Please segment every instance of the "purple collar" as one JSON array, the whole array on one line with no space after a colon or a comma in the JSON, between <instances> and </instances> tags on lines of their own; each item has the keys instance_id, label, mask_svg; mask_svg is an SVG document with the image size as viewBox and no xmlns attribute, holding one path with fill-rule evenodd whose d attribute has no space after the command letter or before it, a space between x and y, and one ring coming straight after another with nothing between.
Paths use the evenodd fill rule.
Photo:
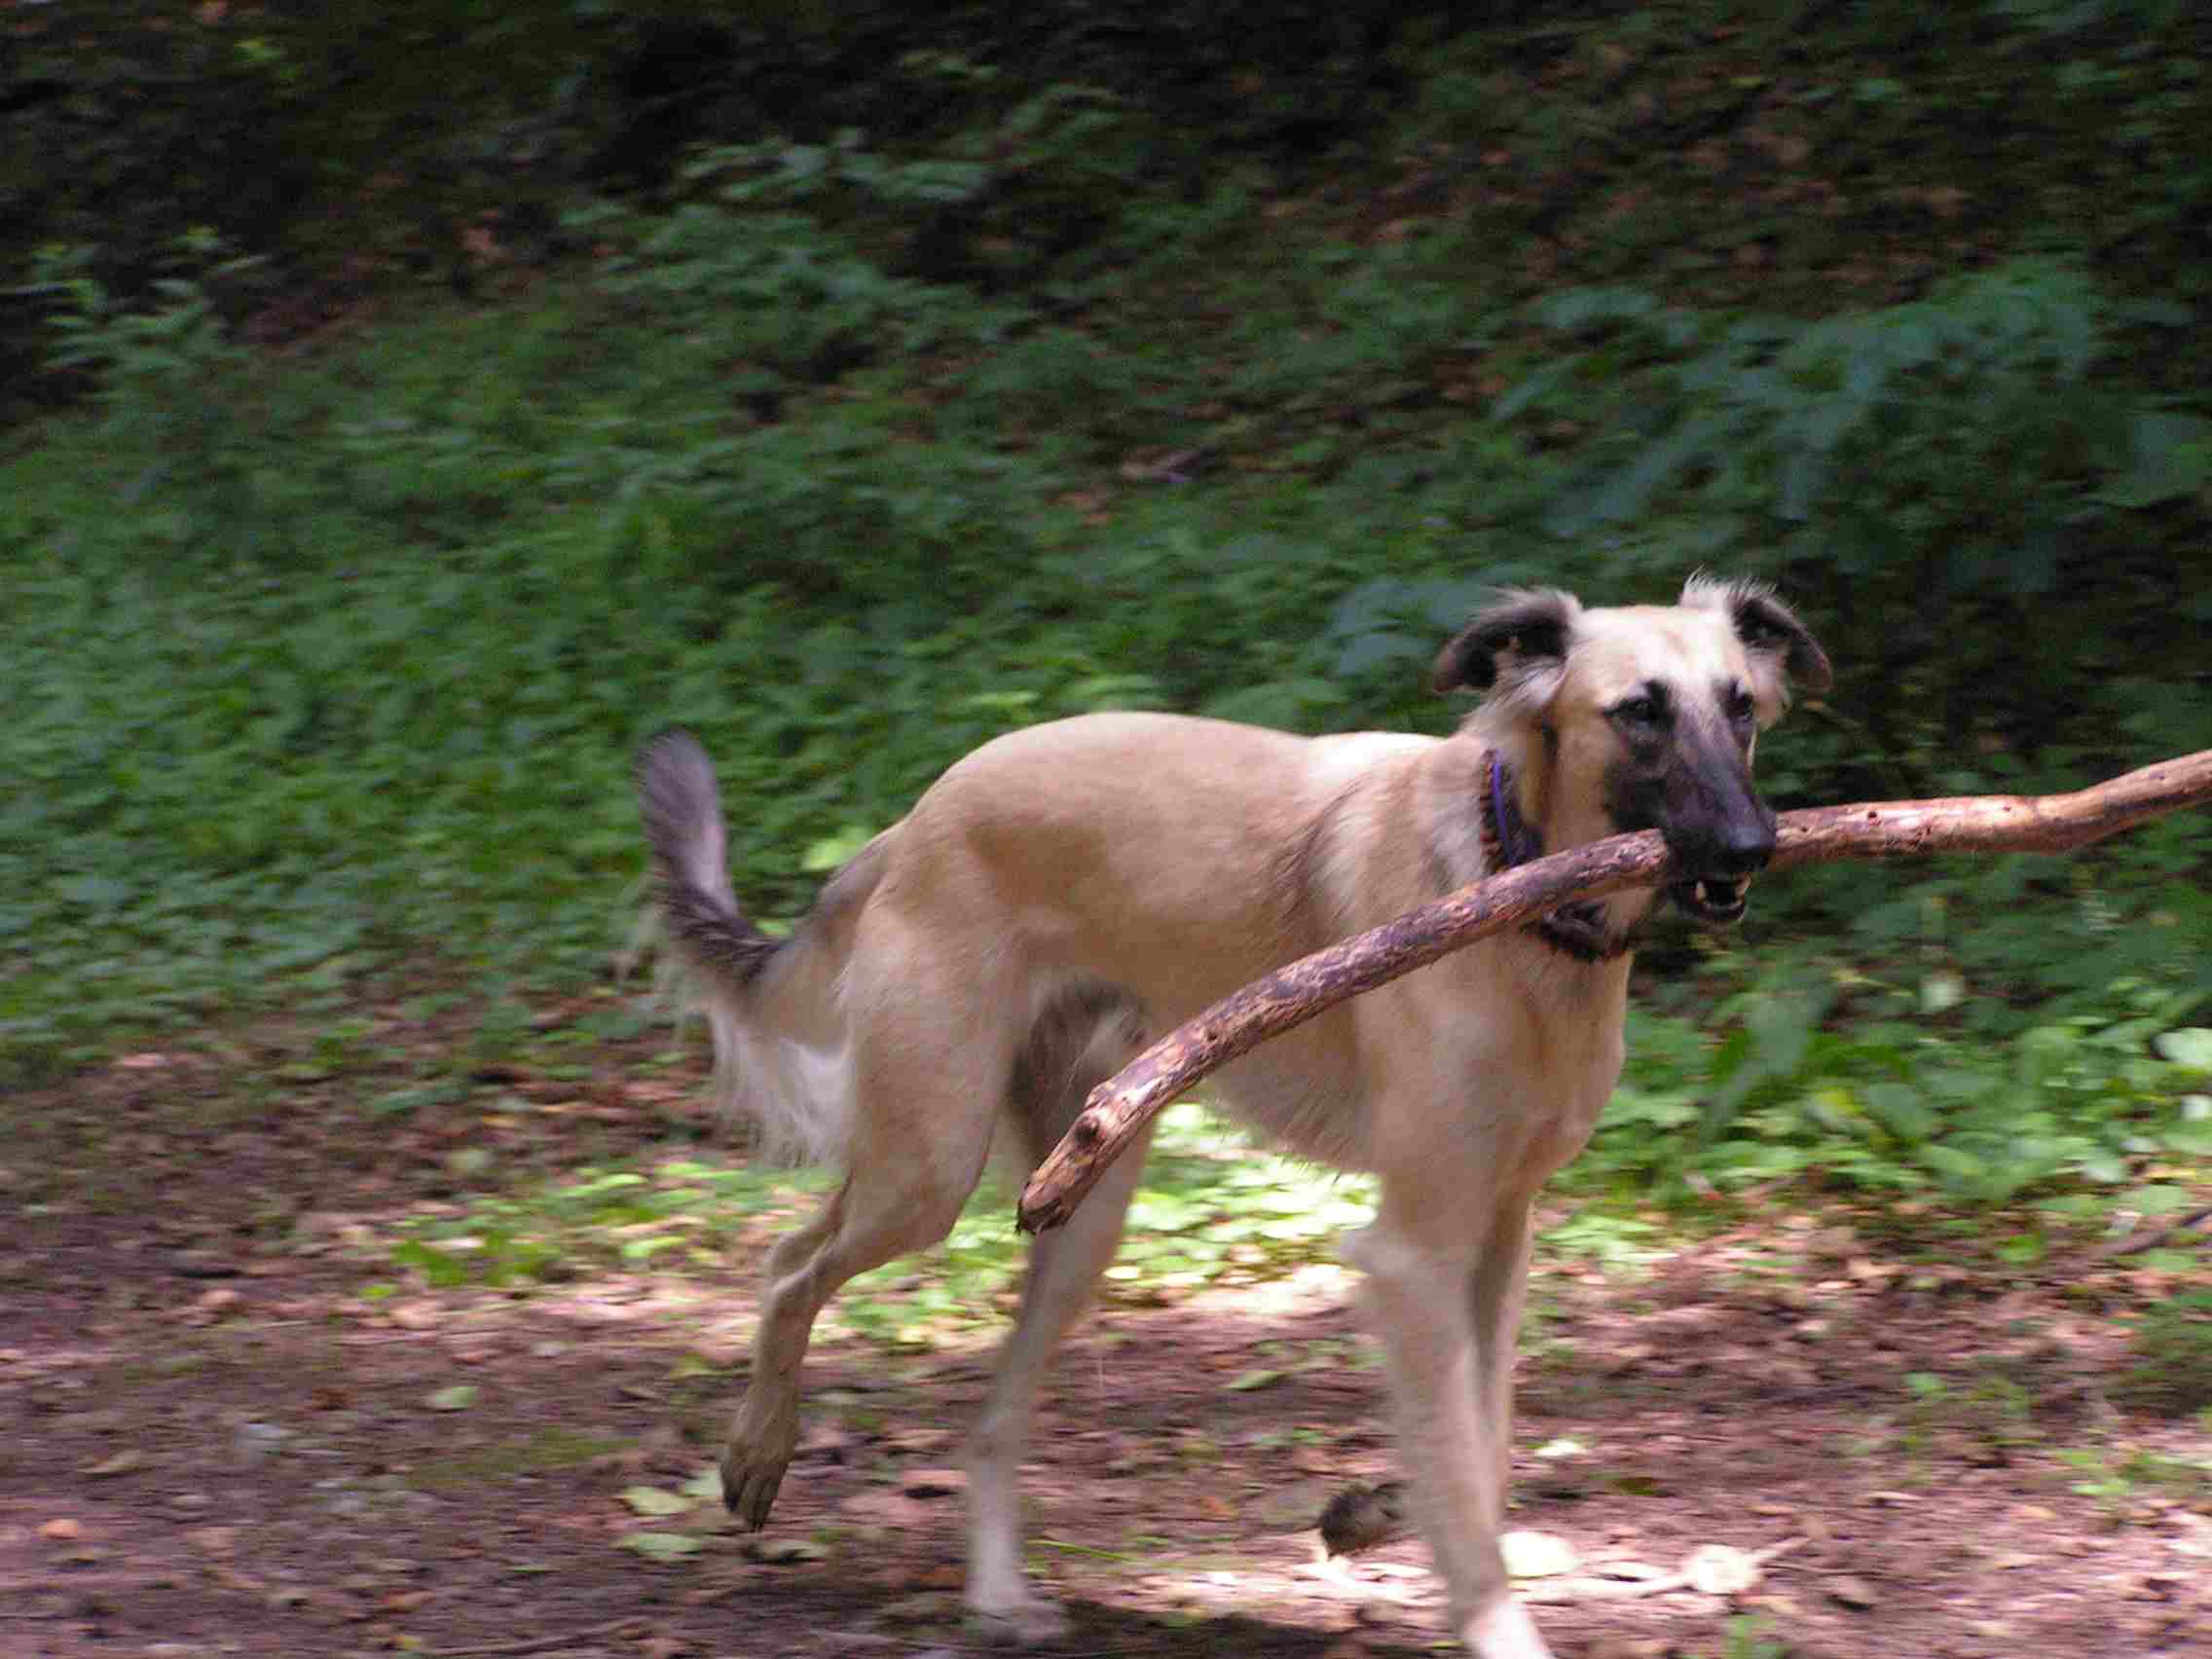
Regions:
<instances>
[{"instance_id":1,"label":"purple collar","mask_svg":"<svg viewBox=\"0 0 2212 1659\"><path fill-rule=\"evenodd\" d=\"M1499 856L1493 863L1498 870L1519 866L1543 855L1542 837L1521 817L1516 793L1509 788L1509 775L1503 761L1493 750L1488 756L1489 805L1490 815L1486 830L1494 835Z\"/></svg>"},{"instance_id":2,"label":"purple collar","mask_svg":"<svg viewBox=\"0 0 2212 1659\"><path fill-rule=\"evenodd\" d=\"M1541 834L1522 817L1509 768L1494 750L1487 755L1487 787L1480 829L1489 872L1498 873L1540 858L1544 851ZM1556 950L1588 964L1622 956L1629 948L1628 939L1611 934L1603 908L1596 901L1573 901L1522 925L1524 930Z\"/></svg>"}]
</instances>

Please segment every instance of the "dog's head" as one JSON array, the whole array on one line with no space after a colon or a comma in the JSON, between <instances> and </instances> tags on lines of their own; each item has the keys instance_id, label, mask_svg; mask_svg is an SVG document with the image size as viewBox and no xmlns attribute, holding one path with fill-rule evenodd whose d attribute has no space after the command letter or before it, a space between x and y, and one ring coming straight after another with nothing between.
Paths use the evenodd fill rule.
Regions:
<instances>
[{"instance_id":1,"label":"dog's head","mask_svg":"<svg viewBox=\"0 0 2212 1659\"><path fill-rule=\"evenodd\" d=\"M1509 591L1445 646L1435 668L1437 689L1487 692L1475 725L1521 778L1522 808L1555 852L1627 830L1658 829L1681 869L1667 896L1696 920L1721 925L1742 917L1751 879L1766 865L1775 845L1775 816L1754 791L1751 768L1756 734L1784 713L1792 684L1823 690L1832 682L1828 659L1803 624L1764 585L1693 576L1676 606L1587 608L1560 590Z\"/></svg>"}]
</instances>

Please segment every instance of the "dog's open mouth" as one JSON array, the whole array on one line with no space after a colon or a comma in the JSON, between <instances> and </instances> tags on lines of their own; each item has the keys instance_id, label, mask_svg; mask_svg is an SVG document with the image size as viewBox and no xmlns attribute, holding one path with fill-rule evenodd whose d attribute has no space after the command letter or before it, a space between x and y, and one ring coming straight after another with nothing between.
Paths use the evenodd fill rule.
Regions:
<instances>
[{"instance_id":1,"label":"dog's open mouth","mask_svg":"<svg viewBox=\"0 0 2212 1659\"><path fill-rule=\"evenodd\" d=\"M1731 878L1708 876L1676 882L1666 889L1668 896L1678 909L1693 920L1711 925L1725 925L1740 921L1746 910L1751 881L1748 877Z\"/></svg>"}]
</instances>

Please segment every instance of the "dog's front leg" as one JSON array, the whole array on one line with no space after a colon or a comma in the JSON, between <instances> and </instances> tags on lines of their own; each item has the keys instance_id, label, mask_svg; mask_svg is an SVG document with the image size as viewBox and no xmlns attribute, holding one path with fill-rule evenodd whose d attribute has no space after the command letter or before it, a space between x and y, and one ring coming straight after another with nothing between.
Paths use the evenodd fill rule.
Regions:
<instances>
[{"instance_id":1,"label":"dog's front leg","mask_svg":"<svg viewBox=\"0 0 2212 1659\"><path fill-rule=\"evenodd\" d=\"M1526 1207L1518 1205L1516 1225L1491 1228L1480 1248L1470 1249L1463 1227L1408 1225L1394 1215L1386 1182L1381 1218L1351 1241L1346 1258L1369 1275L1369 1302L1385 1346L1399 1433L1401 1466L1407 1471L1414 1508L1447 1588L1453 1625L1475 1659L1552 1659L1528 1611L1512 1599L1498 1540L1504 1510L1509 1437L1499 1378L1509 1386L1512 1354L1493 1351L1502 1330L1509 1345L1526 1234ZM1514 1249L1500 1260L1500 1234L1510 1235Z\"/></svg>"},{"instance_id":2,"label":"dog's front leg","mask_svg":"<svg viewBox=\"0 0 2212 1659\"><path fill-rule=\"evenodd\" d=\"M1064 1613L1033 1589L1023 1573L1017 1477L1040 1383L1059 1337L1087 1305L1119 1241L1126 1209L1141 1176L1149 1129L1111 1165L1070 1222L1036 1238L1016 1324L1001 1350L994 1387L969 1446L969 1560L966 1595L974 1625L996 1644L1028 1645L1064 1639L1073 1629Z\"/></svg>"},{"instance_id":3,"label":"dog's front leg","mask_svg":"<svg viewBox=\"0 0 2212 1659\"><path fill-rule=\"evenodd\" d=\"M1532 1236L1532 1210L1529 1203L1513 1202L1501 1208L1493 1234L1477 1259L1468 1286L1478 1355L1478 1414L1492 1427L1501 1526L1510 1480L1515 1367Z\"/></svg>"}]
</instances>

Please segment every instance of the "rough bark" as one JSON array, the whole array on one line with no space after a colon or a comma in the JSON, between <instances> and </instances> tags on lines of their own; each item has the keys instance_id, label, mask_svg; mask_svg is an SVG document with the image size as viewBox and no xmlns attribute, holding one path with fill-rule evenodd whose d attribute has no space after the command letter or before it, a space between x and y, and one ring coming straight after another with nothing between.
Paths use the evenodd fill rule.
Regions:
<instances>
[{"instance_id":1,"label":"rough bark","mask_svg":"<svg viewBox=\"0 0 2212 1659\"><path fill-rule=\"evenodd\" d=\"M1674 880L1673 861L1657 832L1641 830L1547 857L1471 885L1284 967L1241 988L1161 1039L1089 1095L1085 1110L1029 1180L1017 1210L1021 1228L1032 1233L1060 1225L1141 1126L1198 1081L1254 1047L1350 998L1564 903ZM2049 796L1979 796L1819 808L1783 814L1770 871L1836 860L1921 857L1953 852L2060 853L2078 849L2150 819L2212 799L2212 750L2145 767L2088 790Z\"/></svg>"}]
</instances>

